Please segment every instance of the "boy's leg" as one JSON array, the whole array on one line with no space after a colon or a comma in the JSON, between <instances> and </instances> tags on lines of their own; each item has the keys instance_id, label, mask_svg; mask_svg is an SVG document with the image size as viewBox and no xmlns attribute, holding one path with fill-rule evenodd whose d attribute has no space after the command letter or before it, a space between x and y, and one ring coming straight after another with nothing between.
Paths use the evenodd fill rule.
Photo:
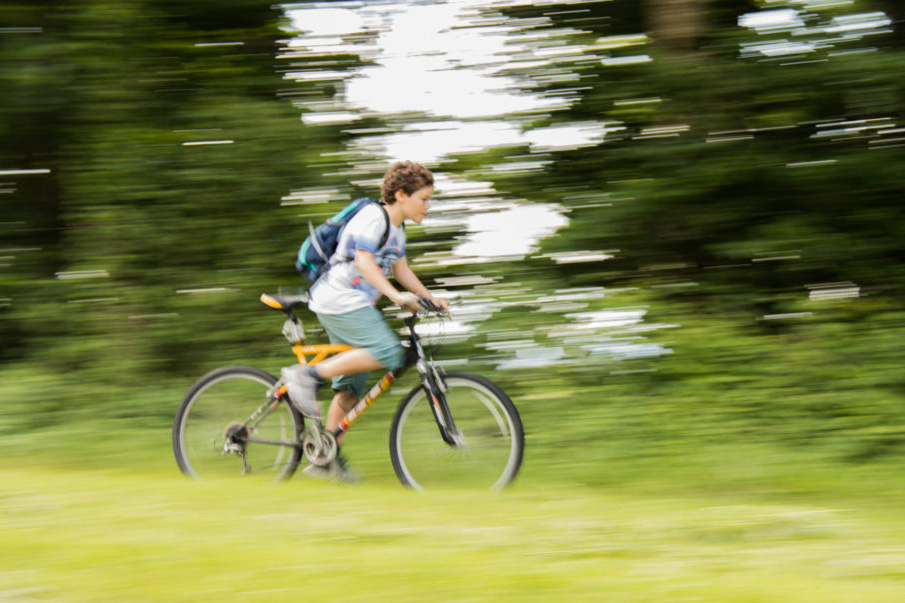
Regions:
<instances>
[{"instance_id":1,"label":"boy's leg","mask_svg":"<svg viewBox=\"0 0 905 603\"><path fill-rule=\"evenodd\" d=\"M315 391L319 383L331 378L347 375L343 380L382 368L396 369L402 365L404 356L399 340L377 308L370 306L341 315L317 315L333 343L350 344L354 349L336 355L315 365L291 367L283 370L283 375L286 380L290 398L295 406L308 416L319 416L315 400ZM367 383L359 377L354 385L354 394L360 398ZM344 390L352 389L347 387L337 387Z\"/></svg>"},{"instance_id":2,"label":"boy's leg","mask_svg":"<svg viewBox=\"0 0 905 603\"><path fill-rule=\"evenodd\" d=\"M354 379L354 383L349 381L352 375L383 369L395 370L402 365L404 357L403 350L398 337L389 326L380 311L371 306L341 315L317 315L333 343L343 343L354 347L355 349L338 354L316 365L316 373L324 380L342 375L350 376L342 380L342 387L333 386L337 389L352 390L359 397L363 394L366 386L366 379Z\"/></svg>"},{"instance_id":3,"label":"boy's leg","mask_svg":"<svg viewBox=\"0 0 905 603\"><path fill-rule=\"evenodd\" d=\"M374 358L367 349L354 349L336 355L316 365L296 365L282 369L281 374L286 383L291 402L304 415L310 417L321 417L315 398L318 386L331 378L336 378L335 388L347 391L346 382L354 383L353 395L359 395L364 391L367 375L370 371L383 368L384 364Z\"/></svg>"},{"instance_id":4,"label":"boy's leg","mask_svg":"<svg viewBox=\"0 0 905 603\"><path fill-rule=\"evenodd\" d=\"M329 407L326 424L326 429L332 432L337 428L340 422L345 416L357 403L358 399L354 392L344 391L337 391ZM337 443L341 444L345 434L343 432L337 439Z\"/></svg>"},{"instance_id":5,"label":"boy's leg","mask_svg":"<svg viewBox=\"0 0 905 603\"><path fill-rule=\"evenodd\" d=\"M326 380L343 375L354 375L384 368L385 364L374 358L368 349L357 348L336 355L321 362L314 366L318 375L322 380Z\"/></svg>"}]
</instances>

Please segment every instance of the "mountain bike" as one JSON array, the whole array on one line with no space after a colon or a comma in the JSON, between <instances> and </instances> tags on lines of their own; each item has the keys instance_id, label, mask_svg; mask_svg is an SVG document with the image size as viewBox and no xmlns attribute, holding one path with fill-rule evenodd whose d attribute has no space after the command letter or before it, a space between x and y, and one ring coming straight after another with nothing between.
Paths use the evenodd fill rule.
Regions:
<instances>
[{"instance_id":1,"label":"mountain bike","mask_svg":"<svg viewBox=\"0 0 905 603\"><path fill-rule=\"evenodd\" d=\"M416 489L450 486L501 488L514 479L520 467L524 448L523 427L516 407L500 387L486 378L461 372L445 372L425 351L414 325L424 316L442 316L442 309L421 298L421 310L404 317L406 358L402 369L385 373L344 417L334 431L327 430L319 419L307 419L291 405L284 381L261 369L245 366L225 366L203 376L188 390L175 415L172 439L177 464L183 473L202 480L239 476L282 480L291 477L303 457L310 463L326 467L337 457L337 439L406 371L415 366L421 381L400 402L390 427L390 454L394 471L403 485ZM314 364L352 347L339 344L305 345L303 324L293 311L307 305L308 297L261 295L262 303L287 315L282 330L300 364Z\"/></svg>"}]
</instances>

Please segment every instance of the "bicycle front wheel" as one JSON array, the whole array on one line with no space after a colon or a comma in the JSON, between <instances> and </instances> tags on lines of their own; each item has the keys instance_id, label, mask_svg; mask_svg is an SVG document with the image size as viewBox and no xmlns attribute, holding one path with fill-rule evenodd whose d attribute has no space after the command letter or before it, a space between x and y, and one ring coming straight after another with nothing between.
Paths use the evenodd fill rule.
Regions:
<instances>
[{"instance_id":1,"label":"bicycle front wheel","mask_svg":"<svg viewBox=\"0 0 905 603\"><path fill-rule=\"evenodd\" d=\"M524 445L523 429L517 410L507 395L494 383L481 377L462 373L450 373L444 378L448 388L445 397L458 434L456 443L450 445L444 441L431 407L431 399L423 386L415 387L399 405L391 426L390 451L394 470L402 483L418 490L437 487L501 488L514 479L521 464Z\"/></svg>"},{"instance_id":2,"label":"bicycle front wheel","mask_svg":"<svg viewBox=\"0 0 905 603\"><path fill-rule=\"evenodd\" d=\"M207 480L240 476L276 480L288 478L296 470L302 452L297 445L303 426L303 418L283 401L267 405L267 393L277 381L276 377L264 371L250 367L233 366L214 370L195 383L184 398L176 414L173 429L173 447L177 463L182 472L195 478Z\"/></svg>"}]
</instances>

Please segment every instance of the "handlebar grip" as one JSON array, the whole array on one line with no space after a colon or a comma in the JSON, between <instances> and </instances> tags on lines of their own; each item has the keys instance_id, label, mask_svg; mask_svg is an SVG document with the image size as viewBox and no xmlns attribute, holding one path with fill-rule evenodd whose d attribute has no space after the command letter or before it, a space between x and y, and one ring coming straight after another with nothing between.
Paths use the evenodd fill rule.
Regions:
<instances>
[{"instance_id":1,"label":"handlebar grip","mask_svg":"<svg viewBox=\"0 0 905 603\"><path fill-rule=\"evenodd\" d=\"M419 304L424 311L438 315L445 314L445 310L441 307L424 297L419 296Z\"/></svg>"}]
</instances>

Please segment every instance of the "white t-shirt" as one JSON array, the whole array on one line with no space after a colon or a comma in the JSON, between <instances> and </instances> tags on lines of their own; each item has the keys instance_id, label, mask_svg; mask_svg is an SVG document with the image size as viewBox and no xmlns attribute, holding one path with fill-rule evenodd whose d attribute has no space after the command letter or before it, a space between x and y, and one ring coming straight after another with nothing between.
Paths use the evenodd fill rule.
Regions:
<instances>
[{"instance_id":1,"label":"white t-shirt","mask_svg":"<svg viewBox=\"0 0 905 603\"><path fill-rule=\"evenodd\" d=\"M331 265L327 273L320 278L311 289L309 307L312 311L323 314L342 314L375 304L381 295L379 291L364 279L353 263L355 251L360 249L374 254L374 259L385 275L389 276L392 265L405 254L405 230L389 222L389 233L385 244L379 250L377 247L385 231L387 222L382 208L376 204L370 204L353 217L342 231L336 250L330 261Z\"/></svg>"}]
</instances>

